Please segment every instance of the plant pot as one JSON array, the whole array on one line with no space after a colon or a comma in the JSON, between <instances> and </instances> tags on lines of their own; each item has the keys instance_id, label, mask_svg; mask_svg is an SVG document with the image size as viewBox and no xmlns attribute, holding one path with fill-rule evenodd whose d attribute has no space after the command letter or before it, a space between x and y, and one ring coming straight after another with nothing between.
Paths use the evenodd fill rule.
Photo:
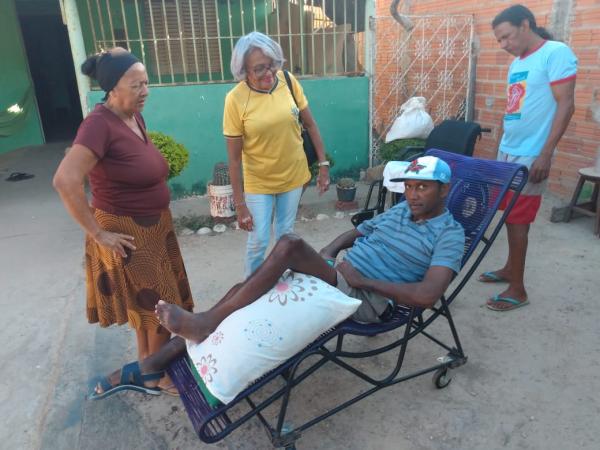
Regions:
<instances>
[{"instance_id":1,"label":"plant pot","mask_svg":"<svg viewBox=\"0 0 600 450\"><path fill-rule=\"evenodd\" d=\"M348 188L342 188L338 186L336 186L338 200L342 202L350 202L354 201L356 193L356 187Z\"/></svg>"},{"instance_id":2,"label":"plant pot","mask_svg":"<svg viewBox=\"0 0 600 450\"><path fill-rule=\"evenodd\" d=\"M233 198L233 190L231 185L220 186L209 184L207 186L207 191L209 199L210 209L210 213L213 218L227 219L235 217L235 208Z\"/></svg>"}]
</instances>

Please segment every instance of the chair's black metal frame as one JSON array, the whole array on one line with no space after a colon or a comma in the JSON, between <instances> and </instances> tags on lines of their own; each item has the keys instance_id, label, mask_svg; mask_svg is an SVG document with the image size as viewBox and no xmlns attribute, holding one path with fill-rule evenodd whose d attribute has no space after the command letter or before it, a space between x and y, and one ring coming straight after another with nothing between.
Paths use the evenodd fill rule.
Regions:
<instances>
[{"instance_id":1,"label":"chair's black metal frame","mask_svg":"<svg viewBox=\"0 0 600 450\"><path fill-rule=\"evenodd\" d=\"M449 307L468 281L490 248L527 179L527 169L523 166L488 161L480 166L489 168L489 173L493 174L494 167L511 167L509 178L500 186L496 186L497 192L492 204L488 205L495 213L501 200L510 188L514 193L501 218L492 228L492 232L486 238L485 234L492 221L494 214L488 214L477 231L477 236L466 244L462 267L479 245L483 246L470 267L462 270L458 281L449 294L440 299L439 306L426 310L413 307L397 306L390 321L380 324L360 324L349 319L323 335L298 354L276 369L263 376L242 392L229 404L213 408L208 405L189 370L185 358L177 359L168 370L180 393L194 427L201 440L208 443L217 442L253 417L257 417L268 431L272 443L275 447L292 449L302 432L332 415L368 396L386 387L429 373L434 373L433 380L438 389L448 385L451 379L448 371L466 363L467 357L464 352ZM328 362L334 363L370 385L369 389L293 429L284 425L292 391L295 387ZM446 354L438 359L437 364L409 373L401 373L408 342L420 334L442 348ZM344 349L344 338L349 335L372 336L398 329L405 325L401 337L388 344L367 351L351 351ZM374 378L353 365L348 361L378 355L395 349L399 352L396 361L384 378ZM452 344L446 344L425 329L440 316L446 318L452 337ZM427 153L446 159L453 168L470 158L437 150L432 150ZM261 400L250 398L269 382L283 379L285 383ZM280 401L279 412L272 424L263 413L264 409ZM231 412L243 402L247 403L250 410L233 419ZM372 210L366 214L371 215L383 211ZM306 359L317 356L317 360L310 362ZM386 201L384 192L382 205Z\"/></svg>"}]
</instances>

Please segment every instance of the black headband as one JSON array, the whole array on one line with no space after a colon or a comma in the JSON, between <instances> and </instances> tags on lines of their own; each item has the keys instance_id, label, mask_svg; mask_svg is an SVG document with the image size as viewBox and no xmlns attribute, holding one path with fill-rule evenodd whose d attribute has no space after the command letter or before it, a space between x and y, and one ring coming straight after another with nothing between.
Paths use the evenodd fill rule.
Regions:
<instances>
[{"instance_id":1,"label":"black headband","mask_svg":"<svg viewBox=\"0 0 600 450\"><path fill-rule=\"evenodd\" d=\"M100 54L96 62L96 66L95 77L101 87L107 94L105 98L108 96L108 92L112 90L127 70L134 64L140 62L136 56L126 51L122 51L120 52L108 52Z\"/></svg>"}]
</instances>

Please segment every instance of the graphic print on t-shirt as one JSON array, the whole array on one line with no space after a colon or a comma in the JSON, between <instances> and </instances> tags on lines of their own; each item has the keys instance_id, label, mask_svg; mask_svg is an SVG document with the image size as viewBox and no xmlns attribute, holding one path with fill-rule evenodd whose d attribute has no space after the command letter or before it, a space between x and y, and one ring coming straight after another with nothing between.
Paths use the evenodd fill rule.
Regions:
<instances>
[{"instance_id":1,"label":"graphic print on t-shirt","mask_svg":"<svg viewBox=\"0 0 600 450\"><path fill-rule=\"evenodd\" d=\"M515 120L521 118L521 111L524 97L525 97L527 86L527 78L529 71L519 72L511 74L509 81L507 106L506 109L505 120Z\"/></svg>"},{"instance_id":2,"label":"graphic print on t-shirt","mask_svg":"<svg viewBox=\"0 0 600 450\"><path fill-rule=\"evenodd\" d=\"M300 113L299 109L295 104L291 109L291 113L295 120L297 124L300 124Z\"/></svg>"}]
</instances>

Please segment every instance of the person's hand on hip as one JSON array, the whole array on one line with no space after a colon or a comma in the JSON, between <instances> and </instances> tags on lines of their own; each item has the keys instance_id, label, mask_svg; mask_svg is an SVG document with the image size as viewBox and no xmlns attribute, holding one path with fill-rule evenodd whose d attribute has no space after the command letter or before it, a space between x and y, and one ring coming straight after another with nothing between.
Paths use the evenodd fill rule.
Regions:
<instances>
[{"instance_id":1,"label":"person's hand on hip","mask_svg":"<svg viewBox=\"0 0 600 450\"><path fill-rule=\"evenodd\" d=\"M111 250L114 254L125 258L128 256L125 249L136 250L136 248L133 244L134 237L129 235L102 230L94 238L97 243L101 246Z\"/></svg>"}]
</instances>

